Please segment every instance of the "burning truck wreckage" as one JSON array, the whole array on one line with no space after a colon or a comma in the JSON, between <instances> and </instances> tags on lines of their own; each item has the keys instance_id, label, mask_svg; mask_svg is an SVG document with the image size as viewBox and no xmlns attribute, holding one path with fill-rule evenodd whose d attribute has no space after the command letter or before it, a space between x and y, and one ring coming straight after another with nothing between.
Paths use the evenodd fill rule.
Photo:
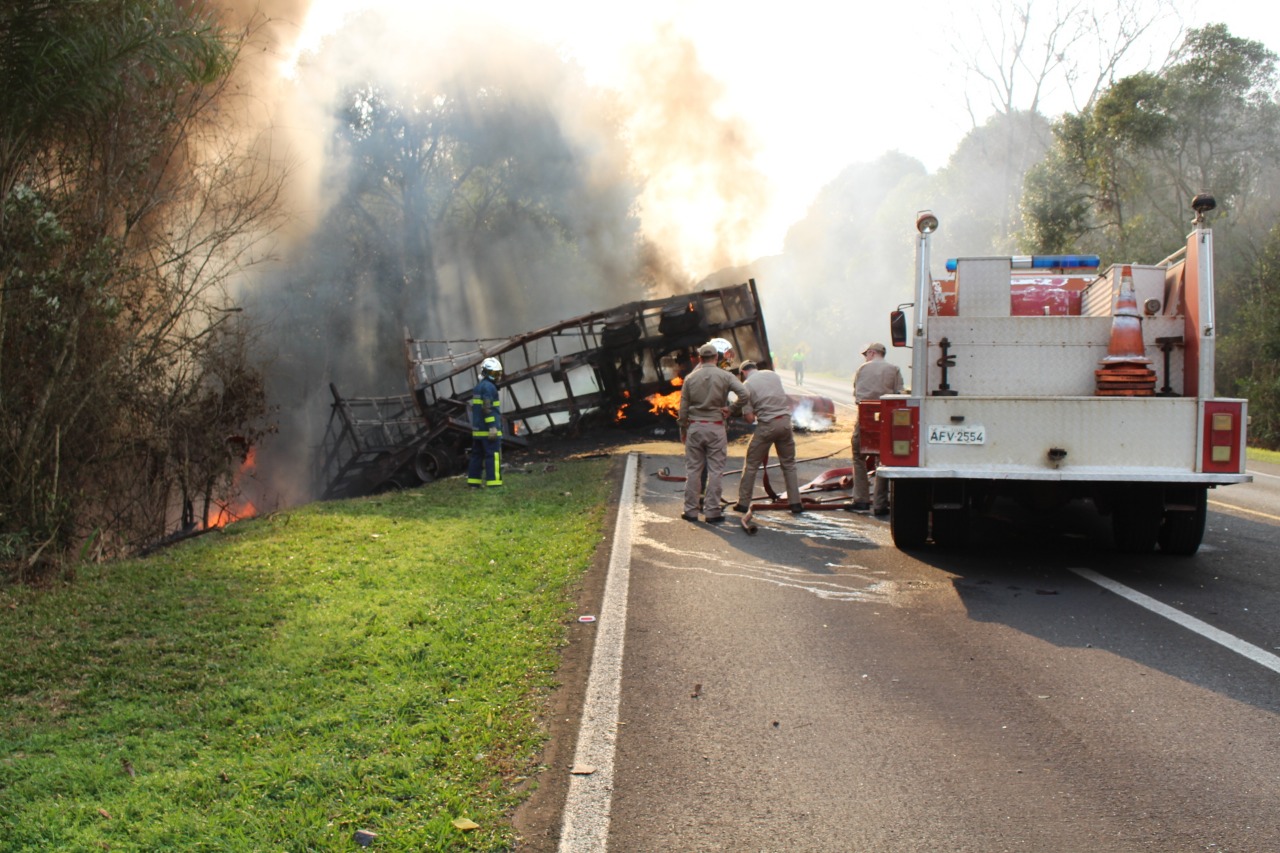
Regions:
<instances>
[{"instance_id":1,"label":"burning truck wreckage","mask_svg":"<svg viewBox=\"0 0 1280 853\"><path fill-rule=\"evenodd\" d=\"M500 339L473 341L424 341L406 336L404 343L408 394L379 397L343 397L331 383L332 411L315 463L315 492L322 500L355 497L426 483L465 471L472 438L467 408L484 359L497 357L505 369L499 382L505 448L527 449L537 436L575 435L589 428L675 427L682 378L696 365L696 348L711 339L723 339L732 348L734 366L745 361L772 362L755 281L637 302L564 320L546 327ZM824 396L791 397L796 429L825 430L835 425L834 403Z\"/></svg>"}]
</instances>

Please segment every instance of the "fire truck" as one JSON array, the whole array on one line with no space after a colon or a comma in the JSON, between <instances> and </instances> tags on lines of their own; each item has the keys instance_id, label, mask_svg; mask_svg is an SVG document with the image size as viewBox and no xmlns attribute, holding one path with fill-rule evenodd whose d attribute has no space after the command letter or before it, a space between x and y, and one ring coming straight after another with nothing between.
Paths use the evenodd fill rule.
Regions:
<instances>
[{"instance_id":1,"label":"fire truck","mask_svg":"<svg viewBox=\"0 0 1280 853\"><path fill-rule=\"evenodd\" d=\"M1215 396L1213 235L1204 218L1216 202L1203 193L1193 200L1194 225L1184 247L1156 264L1114 264L1101 273L1097 256L1075 255L958 258L946 262L947 275L932 277L929 244L940 223L929 210L917 215L914 300L890 314L893 346L910 348L910 393L888 396L859 412L864 432L878 431L876 475L890 481L892 538L899 549L964 544L976 514L992 509L1001 498L1053 513L1072 501L1087 500L1110 519L1116 545L1122 552L1192 555L1202 544L1208 489L1252 480L1245 472L1247 400Z\"/></svg>"}]
</instances>

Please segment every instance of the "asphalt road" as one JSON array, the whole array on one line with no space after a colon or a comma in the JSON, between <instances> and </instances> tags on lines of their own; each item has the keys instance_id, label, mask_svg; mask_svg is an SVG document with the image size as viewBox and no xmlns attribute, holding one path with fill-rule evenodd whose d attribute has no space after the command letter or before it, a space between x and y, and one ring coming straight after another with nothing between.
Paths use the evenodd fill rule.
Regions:
<instances>
[{"instance_id":1,"label":"asphalt road","mask_svg":"<svg viewBox=\"0 0 1280 853\"><path fill-rule=\"evenodd\" d=\"M1212 492L1206 542L1195 558L1121 557L1111 549L1106 525L1087 508L1062 519L1019 518L1016 506L987 524L963 553L894 550L884 521L840 511L763 515L755 537L732 525L692 524L679 519L681 485L657 478L660 469L683 470L679 457L640 454L626 536L630 550L618 697L612 777L595 816L605 820L609 851L1280 851L1280 672L1266 664L1280 652L1279 470L1262 470L1257 483ZM801 482L845 458L802 464ZM1132 596L1098 585L1104 578Z\"/></svg>"}]
</instances>

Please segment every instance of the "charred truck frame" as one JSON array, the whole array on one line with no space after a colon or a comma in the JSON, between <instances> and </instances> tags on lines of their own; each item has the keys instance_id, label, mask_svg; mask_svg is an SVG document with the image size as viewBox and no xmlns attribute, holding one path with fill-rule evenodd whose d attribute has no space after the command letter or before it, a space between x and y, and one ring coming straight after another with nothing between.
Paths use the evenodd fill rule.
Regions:
<instances>
[{"instance_id":1,"label":"charred truck frame","mask_svg":"<svg viewBox=\"0 0 1280 853\"><path fill-rule=\"evenodd\" d=\"M911 391L859 409L862 426L879 430L877 475L891 483L891 533L899 548L959 544L967 538L972 516L1003 496L1050 513L1072 499L1087 499L1111 518L1116 544L1122 551L1194 555L1203 537L1208 489L1253 479L1245 472L1247 400L1215 396L1213 234L1203 217L1215 204L1208 194L1194 199L1194 227L1183 248L1155 264L1115 264L1099 275L1097 256L977 257L947 261L953 275L934 279L930 271L930 242L939 220L927 211L919 214L914 312L910 327L902 306L890 316L893 344L911 347Z\"/></svg>"},{"instance_id":2,"label":"charred truck frame","mask_svg":"<svg viewBox=\"0 0 1280 853\"><path fill-rule=\"evenodd\" d=\"M531 434L558 431L575 432L590 421L624 424L658 422L645 398L676 392L685 374L697 363L696 348L715 336L730 341L740 361L769 361L769 347L755 280L743 284L630 303L610 310L586 314L509 338L474 341L426 341L406 337L404 347L409 394L384 397L344 397L331 385L334 403L317 461L317 490L322 499L350 497L419 484L463 471L472 440L467 408L483 359L497 356L505 371L498 385L503 398L504 445L525 447Z\"/></svg>"}]
</instances>

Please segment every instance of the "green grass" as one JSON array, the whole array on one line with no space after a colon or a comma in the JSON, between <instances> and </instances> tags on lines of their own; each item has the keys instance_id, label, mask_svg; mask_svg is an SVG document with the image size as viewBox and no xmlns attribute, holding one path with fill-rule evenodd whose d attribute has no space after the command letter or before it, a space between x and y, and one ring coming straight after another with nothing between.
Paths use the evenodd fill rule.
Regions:
<instances>
[{"instance_id":1,"label":"green grass","mask_svg":"<svg viewBox=\"0 0 1280 853\"><path fill-rule=\"evenodd\" d=\"M503 490L469 491L459 478L376 498L311 505L209 534L152 557L79 568L75 580L44 589L0 587L0 850L351 851L356 829L372 830L375 850L505 850L516 842L508 817L525 794L544 736L536 720L551 687L572 612L573 592L601 540L609 462L598 460L560 463L554 472L506 475ZM465 816L481 828L463 833L452 822Z\"/></svg>"},{"instance_id":2,"label":"green grass","mask_svg":"<svg viewBox=\"0 0 1280 853\"><path fill-rule=\"evenodd\" d=\"M1280 464L1280 452L1250 447L1246 449L1247 459L1257 461L1274 464Z\"/></svg>"}]
</instances>

